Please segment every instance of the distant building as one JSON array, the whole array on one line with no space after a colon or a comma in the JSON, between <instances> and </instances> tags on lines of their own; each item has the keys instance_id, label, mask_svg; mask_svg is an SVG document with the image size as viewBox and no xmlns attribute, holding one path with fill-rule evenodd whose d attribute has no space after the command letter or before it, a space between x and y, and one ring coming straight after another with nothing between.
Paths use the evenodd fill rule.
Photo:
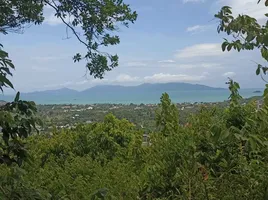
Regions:
<instances>
[{"instance_id":1,"label":"distant building","mask_svg":"<svg viewBox=\"0 0 268 200\"><path fill-rule=\"evenodd\" d=\"M143 134L143 140L142 145L147 145L145 146L151 145L150 140L150 136L147 134Z\"/></svg>"},{"instance_id":2,"label":"distant building","mask_svg":"<svg viewBox=\"0 0 268 200\"><path fill-rule=\"evenodd\" d=\"M0 107L6 105L7 103L7 102L0 100Z\"/></svg>"},{"instance_id":3,"label":"distant building","mask_svg":"<svg viewBox=\"0 0 268 200\"><path fill-rule=\"evenodd\" d=\"M256 101L257 105L257 110L260 110L262 107L263 103L263 99L259 100Z\"/></svg>"},{"instance_id":4,"label":"distant building","mask_svg":"<svg viewBox=\"0 0 268 200\"><path fill-rule=\"evenodd\" d=\"M70 109L72 107L70 106L64 106L60 108L64 109ZM54 108L55 107L51 108L54 109Z\"/></svg>"},{"instance_id":5,"label":"distant building","mask_svg":"<svg viewBox=\"0 0 268 200\"><path fill-rule=\"evenodd\" d=\"M150 138L148 134L143 134L143 142L149 142L149 138Z\"/></svg>"},{"instance_id":6,"label":"distant building","mask_svg":"<svg viewBox=\"0 0 268 200\"><path fill-rule=\"evenodd\" d=\"M187 109L191 109L195 107L192 106L191 106L184 107Z\"/></svg>"},{"instance_id":7,"label":"distant building","mask_svg":"<svg viewBox=\"0 0 268 200\"><path fill-rule=\"evenodd\" d=\"M112 107L108 109L112 110L117 109L121 107L115 106Z\"/></svg>"}]
</instances>

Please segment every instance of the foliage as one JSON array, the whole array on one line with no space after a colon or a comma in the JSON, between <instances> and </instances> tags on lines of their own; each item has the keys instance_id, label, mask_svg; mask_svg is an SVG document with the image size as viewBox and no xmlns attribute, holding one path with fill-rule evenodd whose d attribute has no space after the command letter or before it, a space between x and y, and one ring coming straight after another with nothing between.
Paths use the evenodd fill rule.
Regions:
<instances>
[{"instance_id":1,"label":"foliage","mask_svg":"<svg viewBox=\"0 0 268 200\"><path fill-rule=\"evenodd\" d=\"M41 135L30 137L27 144L31 161L24 164L23 167L27 173L20 177L25 181L33 184L36 189L46 188L45 196L49 196L53 199L59 199L64 197L68 199L95 199L102 194L111 199L117 199L120 197L130 199L134 199L138 189L137 173L135 174L137 166L137 152L134 148L141 147L141 141L139 132L134 132L132 124L124 120L118 120L111 115L106 118L105 122L91 125L82 125L73 130L67 131L55 132L51 135Z\"/></svg>"},{"instance_id":2,"label":"foliage","mask_svg":"<svg viewBox=\"0 0 268 200\"><path fill-rule=\"evenodd\" d=\"M137 16L136 12L132 12L129 6L121 0L83 0L79 1L75 0L8 0L0 2L0 33L19 32L23 30L24 25L29 25L30 23L41 24L44 20L43 12L45 7L50 7L54 10L55 16L60 19L77 39L81 43L86 47L86 53L82 56L79 52L73 57L74 61L86 60L86 66L90 74L97 78L103 78L104 73L118 66L118 56L109 54L101 51L100 49L107 46L119 44L120 40L119 36L113 33L118 30L120 24L127 27L136 20ZM68 31L67 33L67 38L69 38Z\"/></svg>"},{"instance_id":3,"label":"foliage","mask_svg":"<svg viewBox=\"0 0 268 200\"><path fill-rule=\"evenodd\" d=\"M100 52L99 49L102 46L116 45L120 41L118 36L112 34L117 28L117 24L121 22L124 26L128 26L129 22L134 22L137 16L136 12L132 12L128 5L121 0L109 0L101 1L97 0L91 1L85 0L81 1L71 0L60 0L56 1L52 0L9 0L0 2L0 33L6 34L9 32L18 32L23 29L24 25L32 23L41 24L44 19L43 14L45 5L53 8L55 12L55 16L61 19L64 24L68 27L81 43L85 45L87 49L87 53L83 58L88 61L87 68L94 77L102 78L105 71L109 71L118 65L118 56ZM23 144L23 140L31 133L33 128L37 130L35 125L36 121L34 114L36 113L36 107L34 103L19 100L20 93L17 93L14 102L9 103L0 108L0 124L2 136L0 154L0 163L5 163L10 165L13 162L17 162L20 166L26 153ZM0 89L3 93L3 88L8 87L14 89L13 85L9 79L12 74L11 69L15 68L11 61L8 57L8 53L1 48L3 47L0 43ZM82 28L85 37L81 39L75 28L77 27ZM74 58L74 62L82 60L81 55L77 54Z\"/></svg>"},{"instance_id":4,"label":"foliage","mask_svg":"<svg viewBox=\"0 0 268 200\"><path fill-rule=\"evenodd\" d=\"M125 119L118 119L111 114L107 115L103 121L86 125L81 125L69 130L54 130L45 134L27 137L30 131L35 127L34 119L35 105L28 102L19 101L19 92L14 101L1 108L1 124L3 136L2 145L2 157L9 153L9 165L0 165L0 199L118 199L194 199L199 200L228 199L249 199L268 199L268 95L268 85L264 92L264 99L262 107L257 107L255 101L245 104L241 104L240 85L231 79L227 82L230 91L229 106L223 109L216 107L203 107L189 118L185 125L179 124L178 108L171 101L167 93L163 94L156 113L156 121L157 129L149 134L150 141L147 145L142 144L143 132ZM258 25L248 16L233 18L228 7L224 7L217 17L225 20L218 30L232 32L237 27L236 20L241 20L241 34L244 29L243 20L247 21L246 25L250 27L247 31L254 30ZM27 160L21 164L21 159L24 155L23 149L19 148L13 149L14 145L19 145L25 142L28 150ZM241 49L236 46L223 44L223 51L227 45L227 50L233 48L240 50L249 48L245 41L242 45ZM14 160L19 163L21 167L11 162ZM7 55L1 58L7 59ZM3 77L9 75L4 73Z\"/></svg>"},{"instance_id":5,"label":"foliage","mask_svg":"<svg viewBox=\"0 0 268 200\"><path fill-rule=\"evenodd\" d=\"M226 38L222 45L222 50L225 51L225 50L230 51L232 48L240 52L242 50L248 50L259 49L261 54L265 61L268 61L268 23L267 19L265 24L257 21L257 19L247 15L241 15L241 14L236 17L233 16L231 7L225 6L214 16L220 20L220 23L218 27L218 32L224 32L228 35L232 35L235 40L229 41ZM268 68L258 63L256 74L261 76L264 80L263 75L266 75ZM256 0L256 3L264 3L267 8L268 5L268 0ZM268 15L266 12L265 16L268 17Z\"/></svg>"},{"instance_id":6,"label":"foliage","mask_svg":"<svg viewBox=\"0 0 268 200\"><path fill-rule=\"evenodd\" d=\"M49 134L34 135L27 139L27 146L30 159L21 166L22 172L18 173L18 166L12 165L9 169L4 165L0 166L0 178L4 194L3 199L16 199L12 194L20 195L21 199L59 199L63 198L70 199L222 199L266 199L268 182L267 181L268 144L267 135L267 106L265 105L257 112L255 102L245 105L241 105L239 99L238 85L230 79L231 100L229 107L223 110L217 108L203 107L197 114L193 114L185 126L177 124L178 118L172 121L170 117L172 112L178 114L167 94L163 94L158 110L158 118L168 123L164 124L166 134L163 129L150 134L150 145L142 145L142 137L143 133L125 119L119 120L110 114L101 122L85 125L80 125L70 130L55 130ZM232 122L235 108L240 108L236 111L243 113L243 120ZM16 183L11 177L17 176ZM15 186L14 193L9 189ZM178 127L176 131L169 127Z\"/></svg>"},{"instance_id":7,"label":"foliage","mask_svg":"<svg viewBox=\"0 0 268 200\"><path fill-rule=\"evenodd\" d=\"M15 102L8 103L0 108L0 125L2 134L2 138L0 141L0 163L4 163L10 165L14 162L21 165L23 160L26 156L26 151L23 144L24 144L23 140L28 137L31 133L34 128L38 131L36 127L37 118L35 118L35 114L37 110L34 102L30 102L19 100L19 92L14 101Z\"/></svg>"},{"instance_id":8,"label":"foliage","mask_svg":"<svg viewBox=\"0 0 268 200\"><path fill-rule=\"evenodd\" d=\"M90 1L86 0L81 1L71 0L9 0L0 2L0 33L5 34L9 32L19 32L23 30L24 26L32 23L37 24L41 24L44 19L43 14L45 6L50 6L55 11L55 16L61 19L64 24L68 27L80 42L86 46L87 52L83 58L87 60L87 67L91 75L95 77L102 78L105 71L109 71L118 65L118 56L101 52L99 49L102 46L116 45L120 42L119 37L112 33L117 30L117 24L121 22L124 26L128 26L129 22L134 22L137 16L136 12L132 12L128 5L121 0L107 0L103 1L97 0ZM2 136L0 154L0 163L5 163L10 165L13 162L17 162L20 166L25 155L25 150L23 146L23 140L31 133L33 128L37 130L35 126L36 121L34 116L36 109L34 102L19 101L19 92L13 102L9 103L0 108L0 124ZM15 68L11 61L8 57L8 53L3 50L3 47L0 43L0 89L3 93L3 88L8 87L14 89L13 85L9 79L12 74L11 69ZM82 60L82 55L78 54L74 57L74 62ZM77 33L76 27L83 30L83 38Z\"/></svg>"},{"instance_id":9,"label":"foliage","mask_svg":"<svg viewBox=\"0 0 268 200\"><path fill-rule=\"evenodd\" d=\"M12 76L12 72L10 70L15 68L12 62L8 57L8 53L3 50L3 47L0 43L0 89L3 93L3 88L6 87L14 88L13 85L8 78L8 76Z\"/></svg>"},{"instance_id":10,"label":"foliage","mask_svg":"<svg viewBox=\"0 0 268 200\"><path fill-rule=\"evenodd\" d=\"M36 129L36 121L35 114L37 110L34 102L29 102L20 100L20 93L18 92L13 102L4 105L0 107L0 126L2 135L2 139L0 139L0 164L4 163L10 165L14 162L21 165L22 161L26 156L26 152L23 145L23 139L27 138L30 133L31 135L32 129ZM0 48L0 90L3 92L4 87L9 87L14 89L13 85L8 78L12 75L11 69L14 69L12 62L8 57L8 54Z\"/></svg>"},{"instance_id":11,"label":"foliage","mask_svg":"<svg viewBox=\"0 0 268 200\"><path fill-rule=\"evenodd\" d=\"M160 130L164 135L169 134L176 133L178 130L179 125L178 114L178 110L175 104L172 104L168 94L166 93L164 93L161 98L161 102L159 107L157 111L156 112L156 124L160 129Z\"/></svg>"},{"instance_id":12,"label":"foliage","mask_svg":"<svg viewBox=\"0 0 268 200\"><path fill-rule=\"evenodd\" d=\"M3 0L0 3L0 33L6 34L9 32L21 32L23 29L24 25L31 23L39 24L44 20L42 11L44 6L43 1L33 0L7 0L3 1Z\"/></svg>"}]
</instances>

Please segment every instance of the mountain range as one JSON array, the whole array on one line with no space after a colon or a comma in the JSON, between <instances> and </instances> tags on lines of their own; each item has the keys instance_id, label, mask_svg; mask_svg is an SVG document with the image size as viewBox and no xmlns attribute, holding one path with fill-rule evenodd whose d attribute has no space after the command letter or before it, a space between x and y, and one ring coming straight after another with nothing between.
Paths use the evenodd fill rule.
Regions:
<instances>
[{"instance_id":1,"label":"mountain range","mask_svg":"<svg viewBox=\"0 0 268 200\"><path fill-rule=\"evenodd\" d=\"M211 91L226 90L222 88L216 88L198 84L180 83L164 83L150 84L146 83L141 85L135 86L106 85L101 85L90 88L83 91L78 91L67 88L52 90L40 91L28 93L22 93L20 98L27 100L32 100L38 103L68 103L66 102L75 103L74 100L80 100L92 102L112 102L117 101L124 100L128 99L128 101L138 99L145 99L148 97L153 97L159 99L162 93L166 92L169 93L191 92L193 93L203 91ZM10 101L14 98L14 95L0 95L0 99Z\"/></svg>"},{"instance_id":2,"label":"mountain range","mask_svg":"<svg viewBox=\"0 0 268 200\"><path fill-rule=\"evenodd\" d=\"M73 95L84 94L89 93L93 94L98 93L120 93L124 92L128 93L135 92L153 92L158 91L164 93L162 92L175 91L180 91L199 90L197 91L204 90L221 90L224 88L216 88L199 84L179 83L162 83L152 84L146 83L136 86L132 86L110 85L99 85L82 91L78 91L71 89L67 88L63 88L55 90L51 90L39 91L27 93L22 93L23 96L29 96L52 95L60 96Z\"/></svg>"}]
</instances>

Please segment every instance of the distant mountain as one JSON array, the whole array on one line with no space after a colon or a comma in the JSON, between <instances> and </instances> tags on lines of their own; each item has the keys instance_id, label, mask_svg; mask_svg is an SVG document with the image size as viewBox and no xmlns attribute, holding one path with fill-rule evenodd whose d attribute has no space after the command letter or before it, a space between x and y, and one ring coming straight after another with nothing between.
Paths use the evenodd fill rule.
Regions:
<instances>
[{"instance_id":1,"label":"distant mountain","mask_svg":"<svg viewBox=\"0 0 268 200\"><path fill-rule=\"evenodd\" d=\"M30 96L41 95L74 95L79 93L78 91L67 88L60 88L62 89L54 90L39 91L28 93L22 93L22 95Z\"/></svg>"},{"instance_id":2,"label":"distant mountain","mask_svg":"<svg viewBox=\"0 0 268 200\"><path fill-rule=\"evenodd\" d=\"M199 90L221 90L224 88L216 88L198 84L180 83L165 83L151 84L147 83L142 85L134 86L130 86L110 85L102 85L93 87L86 90L82 91L82 93L89 93L94 92L101 93L110 92L108 93L119 92L142 92L144 91L149 92L162 91L160 92L176 91L180 91Z\"/></svg>"},{"instance_id":3,"label":"distant mountain","mask_svg":"<svg viewBox=\"0 0 268 200\"><path fill-rule=\"evenodd\" d=\"M156 100L160 98L161 94L165 92L170 93L177 93L181 94L189 91L193 93L205 91L212 91L225 90L221 88L215 88L203 85L198 84L180 83L168 83L150 84L146 83L141 85L135 86L106 85L96 86L80 92L71 89L65 88L54 90L41 91L28 93L22 93L21 98L25 100L31 100L37 102L35 103L48 104L72 103L74 104L84 102L94 102L98 103L111 102L136 102L141 100L147 101L151 98L156 99ZM7 96L0 95L0 99L8 101L12 101L15 95Z\"/></svg>"}]
</instances>

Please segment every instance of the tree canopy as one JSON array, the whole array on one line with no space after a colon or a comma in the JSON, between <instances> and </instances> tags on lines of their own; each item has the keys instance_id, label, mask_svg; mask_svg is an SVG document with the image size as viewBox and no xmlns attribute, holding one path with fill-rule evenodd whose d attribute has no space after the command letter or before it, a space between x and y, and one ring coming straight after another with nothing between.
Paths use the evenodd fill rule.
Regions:
<instances>
[{"instance_id":1,"label":"tree canopy","mask_svg":"<svg viewBox=\"0 0 268 200\"><path fill-rule=\"evenodd\" d=\"M67 28L76 37L79 42L85 46L86 51L83 55L79 53L73 56L74 63L83 60L87 61L86 67L91 75L96 78L103 78L104 73L118 66L118 56L103 52L103 47L119 44L120 40L119 36L115 34L120 25L128 27L130 23L134 23L138 15L130 9L129 5L125 4L122 0L34 0L0 0L0 33L4 34L13 33L23 33L26 27L32 24L40 25L45 20L44 15L44 11L48 6L54 11L55 17L60 18ZM22 138L26 138L32 130L36 129L34 116L36 109L34 102L21 101L19 92L13 102L0 107L0 124L3 140L1 145L0 158L0 162L9 163L14 162L21 163L21 158L25 158L25 153L23 145ZM0 89L3 93L3 89L7 87L14 89L13 85L9 79L15 67L9 57L7 52L3 50L3 47L0 43Z\"/></svg>"},{"instance_id":2,"label":"tree canopy","mask_svg":"<svg viewBox=\"0 0 268 200\"><path fill-rule=\"evenodd\" d=\"M106 53L101 50L101 47L106 47L110 45L115 45L119 44L120 40L119 36L114 33L119 29L120 24L121 25L128 27L129 23L134 23L137 17L137 13L132 11L129 6L121 0L83 0L79 1L75 0L9 0L0 2L0 33L7 34L10 32L19 32L23 31L25 26L32 24L41 24L44 20L44 10L48 7L53 8L56 17L61 19L62 21L76 38L86 47L86 53L82 54L78 53L73 58L75 62L82 60L82 59L87 61L86 66L90 74L96 78L103 78L104 73L118 66L118 56Z\"/></svg>"},{"instance_id":3,"label":"tree canopy","mask_svg":"<svg viewBox=\"0 0 268 200\"><path fill-rule=\"evenodd\" d=\"M217 199L236 200L268 199L268 86L265 91L263 104L258 108L255 101L245 104L241 104L240 87L238 83L231 79L227 82L230 92L229 105L223 109L201 106L198 112L190 116L185 125L179 123L179 117L177 107L172 102L168 94L164 93L161 98L156 113L156 125L158 129L149 133L149 143L142 144L143 131L125 119L118 119L109 113L102 122L85 125L81 124L69 130L55 130L41 135L36 134L28 137L28 133L35 127L34 113L36 109L33 103L21 101L18 93L14 101L0 108L0 125L3 129L0 141L0 161L5 164L0 165L0 199L8 200L25 199L67 199L74 200L78 199L107 200L117 199L164 200L181 199L212 200ZM237 36L241 38L230 42L226 39L222 46L223 50L227 49L246 50L259 49L266 61L266 48L267 24L261 26L256 19L246 15L240 15L236 18L231 15L231 8L225 7L215 16L221 20L219 30ZM10 75L6 68L13 66L4 51L0 64L4 67L2 77ZM265 67L258 65L257 74L266 73ZM119 2L123 1L87 1L70 1L79 3L84 2ZM13 86L3 78L1 87ZM64 9L70 8L63 3ZM28 149L26 156L24 147ZM21 161L25 156L27 161ZM13 163L14 159L19 166ZM264 5L268 6L268 0ZM57 1L61 3L69 1Z\"/></svg>"},{"instance_id":4,"label":"tree canopy","mask_svg":"<svg viewBox=\"0 0 268 200\"><path fill-rule=\"evenodd\" d=\"M265 20L265 22L259 22L258 20L251 16L243 14L239 14L238 16L233 16L232 12L232 8L228 6L225 6L214 16L220 20L220 23L218 27L218 32L224 32L228 35L232 36L233 40L229 41L227 38L222 44L222 50L225 51L225 50L229 51L232 49L236 50L239 52L242 50L250 50L259 49L262 57L267 63L268 59L268 20ZM257 64L256 74L261 76L265 82L263 75L266 75L268 68L267 66L262 66L261 64ZM264 6L268 7L268 0L259 0L255 2L264 4ZM266 19L268 16L268 12L265 15Z\"/></svg>"}]
</instances>

